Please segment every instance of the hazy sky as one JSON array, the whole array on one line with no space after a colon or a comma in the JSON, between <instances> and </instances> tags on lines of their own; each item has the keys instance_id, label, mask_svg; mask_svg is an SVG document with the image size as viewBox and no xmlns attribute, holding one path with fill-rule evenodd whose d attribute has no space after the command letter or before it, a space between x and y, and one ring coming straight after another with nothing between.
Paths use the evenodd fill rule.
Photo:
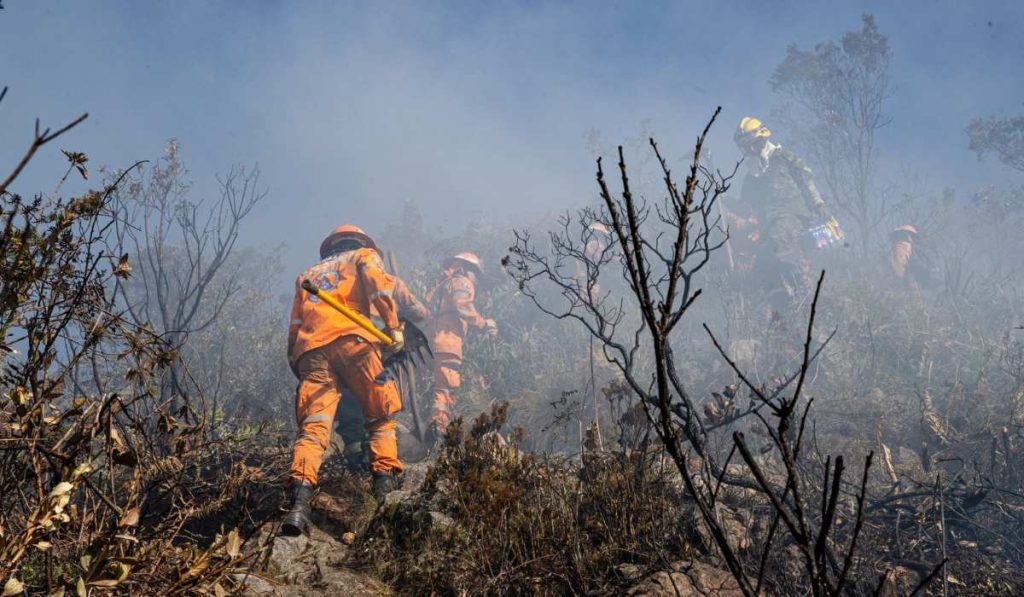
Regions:
<instances>
[{"instance_id":1,"label":"hazy sky","mask_svg":"<svg viewBox=\"0 0 1024 597\"><path fill-rule=\"evenodd\" d=\"M934 184L967 187L1008 175L994 164L980 164L966 149L965 125L975 116L1024 114L1024 1L806 2L802 1L632 2L481 2L449 3L178 0L174 2L5 0L0 15L0 84L12 88L0 108L0 164L11 164L30 139L33 117L55 125L88 110L91 118L58 146L88 153L94 165L126 166L137 159L158 157L167 139L179 138L199 195L212 191L213 174L238 163L260 163L271 195L246 228L244 243L289 244L288 266L299 267L312 257L323 235L336 224L353 221L373 232L406 200L414 200L434 222L460 226L467 212L515 215L578 205L593 198L593 163L586 139L594 128L608 144L638 133L644 119L671 154L682 154L715 106L723 105L723 119L712 140L717 155L732 155L731 132L741 115L764 114L776 102L766 81L791 42L806 48L860 27L860 13L871 12L893 47L891 125L882 134L884 153L921 171ZM17 190L24 193L51 188L62 159L55 147L26 174Z\"/></svg>"}]
</instances>

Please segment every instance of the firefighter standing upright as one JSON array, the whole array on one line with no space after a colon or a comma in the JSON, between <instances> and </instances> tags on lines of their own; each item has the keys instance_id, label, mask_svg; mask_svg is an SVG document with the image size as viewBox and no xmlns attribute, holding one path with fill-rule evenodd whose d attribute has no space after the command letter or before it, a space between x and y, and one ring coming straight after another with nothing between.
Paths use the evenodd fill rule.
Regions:
<instances>
[{"instance_id":1,"label":"firefighter standing upright","mask_svg":"<svg viewBox=\"0 0 1024 597\"><path fill-rule=\"evenodd\" d=\"M451 419L451 413L456 403L455 393L461 385L461 369L463 361L463 343L469 329L483 330L492 335L497 333L495 320L485 318L478 313L474 304L477 277L483 274L482 263L477 255L464 251L446 261L442 283L426 298L434 308L434 336L431 344L434 350L434 395L430 436L435 438L445 430Z\"/></svg>"},{"instance_id":2,"label":"firefighter standing upright","mask_svg":"<svg viewBox=\"0 0 1024 597\"><path fill-rule=\"evenodd\" d=\"M771 131L756 118L744 117L733 138L743 152L748 169L739 199L752 208L759 224L761 241L765 248L758 258L757 268L769 304L778 311L790 304L796 294L810 286L809 264L802 246L802 238L814 217L824 220L826 216L825 204L814 182L811 171L802 159L770 140Z\"/></svg>"},{"instance_id":3,"label":"firefighter standing upright","mask_svg":"<svg viewBox=\"0 0 1024 597\"><path fill-rule=\"evenodd\" d=\"M889 261L890 269L898 287L901 286L912 289L918 289L917 273L914 261L914 242L918 234L918 229L914 225L904 224L894 229L890 234L890 254Z\"/></svg>"},{"instance_id":4,"label":"firefighter standing upright","mask_svg":"<svg viewBox=\"0 0 1024 597\"><path fill-rule=\"evenodd\" d=\"M300 287L305 279L337 301L365 317L370 317L372 307L384 322L386 333L394 342L388 349L401 350L404 340L393 295L393 281L385 273L380 255L373 240L357 227L347 225L337 228L320 246L321 261L297 278L288 339L289 360L300 381L296 397L297 438L294 444L290 477L292 504L282 526L283 533L295 535L305 531L309 523L310 500L330 438L333 421L343 387L348 388L361 406L366 421L375 493L381 495L394 487L394 476L404 468L398 457L395 415L401 408L401 399L394 381L384 379L380 339L333 309L320 297L309 294Z\"/></svg>"}]
</instances>

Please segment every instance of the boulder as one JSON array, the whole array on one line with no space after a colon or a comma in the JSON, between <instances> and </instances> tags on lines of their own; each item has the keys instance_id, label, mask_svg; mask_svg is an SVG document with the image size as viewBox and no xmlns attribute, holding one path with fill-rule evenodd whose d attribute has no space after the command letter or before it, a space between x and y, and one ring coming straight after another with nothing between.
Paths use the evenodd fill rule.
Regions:
<instances>
[{"instance_id":1,"label":"boulder","mask_svg":"<svg viewBox=\"0 0 1024 597\"><path fill-rule=\"evenodd\" d=\"M697 562L690 563L677 563L672 565L671 569L657 572L646 577L628 591L627 595L635 597L686 597L690 596L739 597L743 594L730 572Z\"/></svg>"}]
</instances>

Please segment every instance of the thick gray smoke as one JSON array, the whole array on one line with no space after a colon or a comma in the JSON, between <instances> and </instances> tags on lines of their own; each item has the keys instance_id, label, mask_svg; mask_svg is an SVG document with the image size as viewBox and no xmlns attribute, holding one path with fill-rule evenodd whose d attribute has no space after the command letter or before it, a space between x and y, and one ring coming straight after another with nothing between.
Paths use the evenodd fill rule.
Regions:
<instances>
[{"instance_id":1,"label":"thick gray smoke","mask_svg":"<svg viewBox=\"0 0 1024 597\"><path fill-rule=\"evenodd\" d=\"M428 7L410 2L368 6L355 3L219 3L188 1L142 9L134 2L81 3L10 0L0 15L0 34L4 38L3 83L12 87L4 106L5 138L29 137L23 123L37 115L50 123L88 110L92 118L64 144L89 154L94 163L123 168L137 159L158 157L167 138L179 138L199 195L214 193L213 175L236 163L261 163L271 195L242 236L246 244L288 244L287 266L301 268L331 225L349 220L380 233L404 202L413 201L434 225L461 228L472 214L521 215L581 205L594 199L588 133L600 130L603 150L640 131L640 123L680 155L715 104L724 106L722 125L712 137L712 150L720 164L734 157L728 134L742 115L767 113L776 102L766 81L790 42L808 48L857 27L861 11L874 13L893 46L891 123L879 142L886 160L945 186L968 186L1004 175L1002 170L978 164L966 150L965 124L976 116L1013 112L1020 107L1021 6L1017 2L920 2L827 6L815 2L666 4L627 8L580 3L555 6L504 4ZM19 184L33 190L53 163L40 160ZM10 162L16 144L4 144L0 157Z\"/></svg>"}]
</instances>

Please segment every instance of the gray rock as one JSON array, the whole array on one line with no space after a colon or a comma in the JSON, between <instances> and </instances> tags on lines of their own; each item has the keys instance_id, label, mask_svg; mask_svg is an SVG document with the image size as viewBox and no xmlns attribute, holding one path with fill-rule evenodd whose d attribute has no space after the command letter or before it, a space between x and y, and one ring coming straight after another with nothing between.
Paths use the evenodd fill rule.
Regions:
<instances>
[{"instance_id":1,"label":"gray rock","mask_svg":"<svg viewBox=\"0 0 1024 597\"><path fill-rule=\"evenodd\" d=\"M738 585L729 572L698 562L688 564L678 563L674 564L671 569L657 572L647 577L628 591L627 595L635 597L680 597L701 596L724 597L739 597L743 595Z\"/></svg>"},{"instance_id":2,"label":"gray rock","mask_svg":"<svg viewBox=\"0 0 1024 597\"><path fill-rule=\"evenodd\" d=\"M266 596L279 594L277 586L273 583L261 577L249 574L234 574L230 577L242 587L242 594L248 596Z\"/></svg>"},{"instance_id":3,"label":"gray rock","mask_svg":"<svg viewBox=\"0 0 1024 597\"><path fill-rule=\"evenodd\" d=\"M432 528L439 530L446 530L455 526L456 522L449 516L440 512L434 511L430 511L429 516L430 514Z\"/></svg>"},{"instance_id":4,"label":"gray rock","mask_svg":"<svg viewBox=\"0 0 1024 597\"><path fill-rule=\"evenodd\" d=\"M389 506L397 504L404 504L410 501L414 496L414 492L410 490L402 489L400 490L396 490L389 493L385 496L383 504L385 506Z\"/></svg>"},{"instance_id":5,"label":"gray rock","mask_svg":"<svg viewBox=\"0 0 1024 597\"><path fill-rule=\"evenodd\" d=\"M309 546L309 539L304 534L296 537L279 536L274 539L268 564L268 569L273 576L280 577L287 577L295 572L302 557L306 552Z\"/></svg>"}]
</instances>

